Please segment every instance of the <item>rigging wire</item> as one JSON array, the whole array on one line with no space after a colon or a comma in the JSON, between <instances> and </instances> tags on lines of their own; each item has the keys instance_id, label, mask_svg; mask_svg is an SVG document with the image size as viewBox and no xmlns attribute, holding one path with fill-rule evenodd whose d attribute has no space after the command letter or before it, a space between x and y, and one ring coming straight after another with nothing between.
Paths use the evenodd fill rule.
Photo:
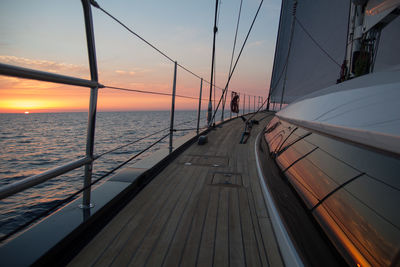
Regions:
<instances>
[{"instance_id":1,"label":"rigging wire","mask_svg":"<svg viewBox=\"0 0 400 267\"><path fill-rule=\"evenodd\" d=\"M341 65L334 59L329 54L312 36L306 29L296 16L293 17L301 28L317 46L324 54L326 54L331 61L338 66L341 67ZM285 60L285 64L282 69L282 70L274 86L271 87L269 95L272 95L273 91L274 92L278 85L288 65L289 57L290 54L288 53Z\"/></svg>"},{"instance_id":2,"label":"rigging wire","mask_svg":"<svg viewBox=\"0 0 400 267\"><path fill-rule=\"evenodd\" d=\"M236 45L238 30L240 22L241 13L243 0L241 0L239 10L237 22L235 34L233 46L231 58L229 70L228 76L231 73L233 60L234 58L234 54Z\"/></svg>"},{"instance_id":3,"label":"rigging wire","mask_svg":"<svg viewBox=\"0 0 400 267\"><path fill-rule=\"evenodd\" d=\"M96 8L97 8L112 19L119 24L129 32L144 42L148 45L167 59L173 63L175 63L175 60L174 60L164 52L162 51L154 45L152 44L137 33L135 32L121 21L104 9L94 0L90 0L91 4ZM202 79L202 77L190 70L186 67L177 62L177 66L199 79ZM218 86L214 83L213 86L218 89L222 91L226 89ZM207 84L211 85L211 82L203 78L203 82L207 83ZM263 0L260 2L262 3L264 1ZM222 3L220 2L219 6ZM258 10L257 13L258 15Z\"/></svg>"},{"instance_id":4,"label":"rigging wire","mask_svg":"<svg viewBox=\"0 0 400 267\"><path fill-rule=\"evenodd\" d=\"M173 63L175 63L175 60L174 60L164 52L162 51L154 45L152 44L137 33L135 32L118 19L111 14L100 6L96 1L91 0L91 4L95 7L97 8L112 19L119 24L129 32L144 42L160 54ZM178 63L176 65L199 79L203 79L199 75L190 70L186 67ZM223 90L223 88L219 87L214 84L215 87L221 90ZM204 79L203 80L203 81L209 84L210 84L210 82Z\"/></svg>"},{"instance_id":5,"label":"rigging wire","mask_svg":"<svg viewBox=\"0 0 400 267\"><path fill-rule=\"evenodd\" d=\"M237 38L238 30L240 22L241 13L243 0L241 0L240 3L239 11L238 16L237 23L236 27L234 40L232 52L230 64L228 75L229 76L230 72L231 74L233 60L234 58L234 53L235 51ZM223 109L224 109L226 101L227 94L228 94L228 89L227 87L227 92L226 91L223 103Z\"/></svg>"},{"instance_id":6,"label":"rigging wire","mask_svg":"<svg viewBox=\"0 0 400 267\"><path fill-rule=\"evenodd\" d=\"M303 25L295 15L294 18L298 24L301 28L308 36L321 51L335 64L340 67L342 66L325 50L312 36Z\"/></svg>"},{"instance_id":7,"label":"rigging wire","mask_svg":"<svg viewBox=\"0 0 400 267\"><path fill-rule=\"evenodd\" d=\"M242 53L245 46L247 42L249 36L251 32L257 17L264 1L265 0L261 0L261 1L258 8L253 20L249 29L238 56L236 60L233 68L229 76L226 84L220 99L217 106L216 110L218 110L219 106L224 95L225 94L230 82L232 76L235 70ZM211 121L213 120L216 114L215 112Z\"/></svg>"}]
</instances>

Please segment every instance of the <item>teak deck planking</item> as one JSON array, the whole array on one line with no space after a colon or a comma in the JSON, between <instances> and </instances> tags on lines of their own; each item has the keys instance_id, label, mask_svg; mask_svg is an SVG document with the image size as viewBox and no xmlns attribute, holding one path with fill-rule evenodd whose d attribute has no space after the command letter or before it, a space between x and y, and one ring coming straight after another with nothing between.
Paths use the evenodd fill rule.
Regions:
<instances>
[{"instance_id":1,"label":"teak deck planking","mask_svg":"<svg viewBox=\"0 0 400 267\"><path fill-rule=\"evenodd\" d=\"M258 125L254 125L249 139L246 144L238 144L245 124L238 119L229 122L208 133L208 143L202 146L194 144L180 155L149 184L107 225L99 233L68 265L73 266L88 266L92 265L105 266L258 266L283 266L282 262L260 186L256 168L254 149L255 138L267 123L268 117ZM266 113L257 115L258 120L266 117Z\"/></svg>"}]
</instances>

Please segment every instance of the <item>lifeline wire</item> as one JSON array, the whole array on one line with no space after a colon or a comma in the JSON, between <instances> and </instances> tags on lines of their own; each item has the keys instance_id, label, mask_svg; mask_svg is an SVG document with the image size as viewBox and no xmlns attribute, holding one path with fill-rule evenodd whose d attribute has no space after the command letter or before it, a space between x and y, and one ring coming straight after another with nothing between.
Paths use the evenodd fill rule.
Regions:
<instances>
[{"instance_id":1,"label":"lifeline wire","mask_svg":"<svg viewBox=\"0 0 400 267\"><path fill-rule=\"evenodd\" d=\"M136 143L145 139L149 137L153 136L162 132L170 129L170 127L168 127L161 130L155 132L144 137L140 138L136 140L123 145L117 147L103 153L94 157L94 160L96 160L101 157L105 155L115 151L126 147ZM178 126L190 123L195 121L198 119L195 119L188 121L177 124L174 126ZM176 131L175 129L174 131Z\"/></svg>"},{"instance_id":2,"label":"lifeline wire","mask_svg":"<svg viewBox=\"0 0 400 267\"><path fill-rule=\"evenodd\" d=\"M21 225L9 233L1 237L0 238L0 242L6 240L15 234L51 212L55 210L62 205L71 201L75 197L82 192L114 172L131 161L136 158L155 145L160 142L168 136L169 136L169 132L168 134L162 137L154 143L149 146L128 160L102 176L94 181L88 186L83 188L72 194L66 198L60 201L54 206L36 216L36 217ZM95 156L94 161L103 156L114 151L125 147L162 132L169 129L169 127L162 130L156 132L145 137L139 139L132 142L119 147L113 149L97 156ZM175 125L178 126L183 125L197 120L198 119L188 121Z\"/></svg>"},{"instance_id":3,"label":"lifeline wire","mask_svg":"<svg viewBox=\"0 0 400 267\"><path fill-rule=\"evenodd\" d=\"M90 188L92 186L108 176L128 163L142 154L155 145L160 142L168 136L169 136L169 132L168 134L162 137L154 143L148 147L118 166L100 177L87 186L82 188L76 192L64 199L59 201L58 203L49 209L41 213L37 216L20 226L15 229L9 233L1 237L0 238L0 242L6 240L12 236L46 215L60 207L60 206L69 202L73 200L74 198L85 190Z\"/></svg>"},{"instance_id":4,"label":"lifeline wire","mask_svg":"<svg viewBox=\"0 0 400 267\"><path fill-rule=\"evenodd\" d=\"M167 96L172 96L172 94L170 93L166 93L151 91L147 91L135 89L126 88L120 87L108 86L104 86L104 88L112 89L116 90L134 92L148 94L160 95ZM198 100L198 98L194 97L187 96L181 95L176 94L175 96L177 97L189 99ZM201 99L204 100L206 99Z\"/></svg>"}]
</instances>

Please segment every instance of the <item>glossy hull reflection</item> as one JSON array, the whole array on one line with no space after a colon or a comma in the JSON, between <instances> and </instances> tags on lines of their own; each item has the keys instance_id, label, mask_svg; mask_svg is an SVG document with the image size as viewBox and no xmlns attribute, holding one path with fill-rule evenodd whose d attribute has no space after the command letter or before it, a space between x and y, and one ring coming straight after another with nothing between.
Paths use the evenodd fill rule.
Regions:
<instances>
[{"instance_id":1,"label":"glossy hull reflection","mask_svg":"<svg viewBox=\"0 0 400 267\"><path fill-rule=\"evenodd\" d=\"M290 183L337 249L351 265L372 266L389 266L398 264L398 254L400 250L400 214L397 207L400 202L400 181L398 177L400 170L400 159L378 153L314 133L288 123L275 117L268 125L264 136L272 155Z\"/></svg>"}]
</instances>

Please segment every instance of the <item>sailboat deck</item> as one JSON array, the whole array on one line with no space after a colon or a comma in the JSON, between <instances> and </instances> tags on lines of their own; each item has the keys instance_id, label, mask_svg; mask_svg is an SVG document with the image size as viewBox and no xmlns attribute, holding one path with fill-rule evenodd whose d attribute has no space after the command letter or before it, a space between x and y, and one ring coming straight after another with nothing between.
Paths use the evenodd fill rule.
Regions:
<instances>
[{"instance_id":1,"label":"sailboat deck","mask_svg":"<svg viewBox=\"0 0 400 267\"><path fill-rule=\"evenodd\" d=\"M70 262L71 266L107 265L120 266L277 266L283 265L257 175L254 151L255 138L265 125L269 118L266 118L259 125L255 125L247 144L238 144L245 124L240 120L234 120L208 133L208 143L202 146L194 144L178 157L156 177ZM264 113L257 115L258 119L264 118L268 115Z\"/></svg>"}]
</instances>

